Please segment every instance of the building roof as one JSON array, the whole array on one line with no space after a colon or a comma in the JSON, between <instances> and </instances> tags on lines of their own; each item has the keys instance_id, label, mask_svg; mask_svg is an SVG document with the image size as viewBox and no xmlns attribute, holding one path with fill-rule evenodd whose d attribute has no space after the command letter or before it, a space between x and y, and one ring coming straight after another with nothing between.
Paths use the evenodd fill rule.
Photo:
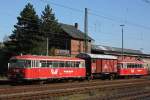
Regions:
<instances>
[{"instance_id":1,"label":"building roof","mask_svg":"<svg viewBox=\"0 0 150 100\"><path fill-rule=\"evenodd\" d=\"M122 52L122 48L112 47L108 46L96 45L92 45L92 50L95 51L104 51L106 53L111 53L109 54L113 53L117 53L120 54ZM124 50L123 48L124 54L132 54L141 55L144 53L142 51L138 50L128 49L124 48Z\"/></svg>"},{"instance_id":2,"label":"building roof","mask_svg":"<svg viewBox=\"0 0 150 100\"><path fill-rule=\"evenodd\" d=\"M62 29L69 35L73 38L80 39L86 40L85 39L85 34L81 31L78 29L74 27L76 26L66 24L60 23ZM87 36L88 41L89 40L93 40L91 37Z\"/></svg>"},{"instance_id":3,"label":"building roof","mask_svg":"<svg viewBox=\"0 0 150 100\"><path fill-rule=\"evenodd\" d=\"M77 55L77 57L82 58L93 58L106 59L117 59L117 56L110 55L96 54L85 53L81 53Z\"/></svg>"}]
</instances>

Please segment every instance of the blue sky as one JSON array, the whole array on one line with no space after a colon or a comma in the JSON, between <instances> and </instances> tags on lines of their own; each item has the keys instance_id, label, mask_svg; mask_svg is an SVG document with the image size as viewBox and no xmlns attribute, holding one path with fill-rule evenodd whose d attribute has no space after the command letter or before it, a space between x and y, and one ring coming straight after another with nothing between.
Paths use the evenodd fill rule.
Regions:
<instances>
[{"instance_id":1,"label":"blue sky","mask_svg":"<svg viewBox=\"0 0 150 100\"><path fill-rule=\"evenodd\" d=\"M42 10L43 10L45 5L48 4L52 7L58 21L64 23L73 25L76 21L79 25L80 30L83 30L84 24L84 9L87 8L89 13L88 16L88 31L90 36L95 40L95 44L102 45L104 45L116 47L121 47L121 29L120 24L124 24L125 25L124 30L124 47L127 48L134 49L138 49L142 50L146 53L150 53L150 46L149 42L150 38L150 3L143 2L145 1L143 0L1 0L0 7L0 41L3 41L3 39L11 34L13 29L14 29L13 24L14 26L17 22L17 21L16 17L19 16L20 11L21 11L28 2L32 3L38 15L40 15Z\"/></svg>"}]
</instances>

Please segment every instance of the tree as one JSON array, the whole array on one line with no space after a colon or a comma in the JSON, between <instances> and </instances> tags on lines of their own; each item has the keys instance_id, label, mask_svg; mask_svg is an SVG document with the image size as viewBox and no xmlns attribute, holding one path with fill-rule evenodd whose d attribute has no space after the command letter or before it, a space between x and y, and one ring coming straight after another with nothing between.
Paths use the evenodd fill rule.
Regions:
<instances>
[{"instance_id":1,"label":"tree","mask_svg":"<svg viewBox=\"0 0 150 100\"><path fill-rule=\"evenodd\" d=\"M45 45L46 45L46 38L50 39L49 40L49 50L53 48L56 48L56 45L52 45L52 41L54 43L53 39L54 40L56 40L58 37L55 36L57 35L58 36L58 34L61 34L62 30L60 27L60 26L57 19L56 20L55 15L52 11L52 7L51 9L49 5L46 5L44 11L42 11L41 20L42 24L41 22L41 31L44 35L45 39ZM45 46L45 50L46 50L46 46Z\"/></svg>"},{"instance_id":2,"label":"tree","mask_svg":"<svg viewBox=\"0 0 150 100\"><path fill-rule=\"evenodd\" d=\"M17 17L18 20L17 25L14 25L15 29L13 32L13 34L9 37L10 39L10 43L7 42L9 46L8 46L9 48L11 43L11 49L13 45L14 48L13 49L18 52L15 53L17 54L21 53L26 54L42 54L42 44L44 40L44 39L41 32L40 31L40 21L38 15L36 15L36 13L33 7L34 6L30 4L29 2L21 12L19 17Z\"/></svg>"}]
</instances>

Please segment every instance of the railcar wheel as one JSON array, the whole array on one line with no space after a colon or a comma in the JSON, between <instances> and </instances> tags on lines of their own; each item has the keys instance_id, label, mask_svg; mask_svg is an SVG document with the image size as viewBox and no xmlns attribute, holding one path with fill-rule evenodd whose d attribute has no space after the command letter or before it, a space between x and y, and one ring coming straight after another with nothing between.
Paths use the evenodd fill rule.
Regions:
<instances>
[{"instance_id":1,"label":"railcar wheel","mask_svg":"<svg viewBox=\"0 0 150 100\"><path fill-rule=\"evenodd\" d=\"M87 80L90 81L91 79L90 75L89 77L88 75Z\"/></svg>"},{"instance_id":2,"label":"railcar wheel","mask_svg":"<svg viewBox=\"0 0 150 100\"><path fill-rule=\"evenodd\" d=\"M42 85L46 82L44 81L39 81L39 84Z\"/></svg>"},{"instance_id":3,"label":"railcar wheel","mask_svg":"<svg viewBox=\"0 0 150 100\"><path fill-rule=\"evenodd\" d=\"M111 74L110 76L110 80L114 80L115 78L115 74Z\"/></svg>"}]
</instances>

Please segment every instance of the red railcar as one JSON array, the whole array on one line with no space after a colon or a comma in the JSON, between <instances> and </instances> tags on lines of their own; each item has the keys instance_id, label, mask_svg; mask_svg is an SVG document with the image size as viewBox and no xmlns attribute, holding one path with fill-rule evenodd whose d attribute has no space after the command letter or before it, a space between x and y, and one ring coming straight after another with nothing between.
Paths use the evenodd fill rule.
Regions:
<instances>
[{"instance_id":1,"label":"red railcar","mask_svg":"<svg viewBox=\"0 0 150 100\"><path fill-rule=\"evenodd\" d=\"M118 74L121 76L143 76L148 74L148 71L143 61L135 57L124 57L122 60L121 56L119 59L118 57Z\"/></svg>"},{"instance_id":2,"label":"red railcar","mask_svg":"<svg viewBox=\"0 0 150 100\"><path fill-rule=\"evenodd\" d=\"M81 59L77 58L72 58L66 57L68 58L60 57L55 57L41 56L27 55L24 55L20 56L16 56L10 59L8 74L8 76L10 79L17 80L36 80L55 79L72 78L81 78L85 77L86 73L85 65L85 61Z\"/></svg>"},{"instance_id":3,"label":"red railcar","mask_svg":"<svg viewBox=\"0 0 150 100\"><path fill-rule=\"evenodd\" d=\"M87 76L94 78L95 77L103 77L103 78L107 76L107 78L115 78L113 77L117 75L117 56L107 55L93 54L83 53L82 53L77 56L78 57L84 59L86 63L85 62L86 66L86 70Z\"/></svg>"},{"instance_id":4,"label":"red railcar","mask_svg":"<svg viewBox=\"0 0 150 100\"><path fill-rule=\"evenodd\" d=\"M124 57L123 60L119 57L110 55L90 54L86 53L82 53L77 56L79 58L65 57L56 57L42 56L28 55L16 56L11 58L10 60L8 74L8 78L12 80L42 80L55 79L74 78L86 78L84 77L91 78L114 78L117 76L140 76L147 75L147 69L148 68L144 67L144 61L140 60L135 57Z\"/></svg>"}]
</instances>

